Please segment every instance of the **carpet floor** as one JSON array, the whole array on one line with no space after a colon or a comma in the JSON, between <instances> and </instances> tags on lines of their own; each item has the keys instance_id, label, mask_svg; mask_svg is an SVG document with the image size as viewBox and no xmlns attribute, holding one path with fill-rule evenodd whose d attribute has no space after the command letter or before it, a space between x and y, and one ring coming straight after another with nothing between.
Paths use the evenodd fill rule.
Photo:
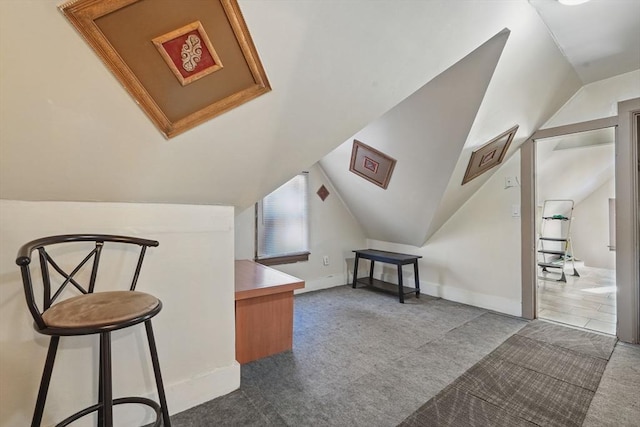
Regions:
<instances>
[{"instance_id":1,"label":"carpet floor","mask_svg":"<svg viewBox=\"0 0 640 427\"><path fill-rule=\"evenodd\" d=\"M535 321L528 324L406 419L401 426L543 426L581 426L589 408L616 342L615 338L572 329L540 321Z\"/></svg>"},{"instance_id":2,"label":"carpet floor","mask_svg":"<svg viewBox=\"0 0 640 427\"><path fill-rule=\"evenodd\" d=\"M591 371L602 373L612 345L576 335L579 331L543 322L530 322L493 313L487 310L421 295L420 299L408 298L406 304L399 304L395 296L369 290L343 286L295 296L294 349L241 366L241 387L236 391L172 416L173 427L242 426L359 426L436 425L437 417L432 418L425 412L435 399L443 409L455 401L448 395L459 396L455 408L464 403L479 425L530 425L570 409L567 419L579 421L583 411L600 381ZM638 346L630 346L627 352L612 356L613 378L608 380L608 365L602 383L609 384L608 394L614 395L619 383L629 387L618 391L624 396L636 395L640 381L637 370L640 353ZM517 388L501 380L508 377L534 383L538 395L546 395L550 383L563 385L567 392L579 392L575 397L544 410L532 410L517 399ZM593 401L598 403L586 418L597 426L603 418L619 417L623 420L637 419L640 409L631 402L626 408L611 410L610 402L596 391ZM552 358L564 361L559 365L546 363L550 350L555 351ZM505 400L506 410L495 404L501 398ZM453 418L453 425L471 425ZM590 334L610 342L612 337ZM565 331L565 335L554 333L555 328ZM478 377L492 380L483 384ZM625 376L625 381L617 380L618 375Z\"/></svg>"}]
</instances>

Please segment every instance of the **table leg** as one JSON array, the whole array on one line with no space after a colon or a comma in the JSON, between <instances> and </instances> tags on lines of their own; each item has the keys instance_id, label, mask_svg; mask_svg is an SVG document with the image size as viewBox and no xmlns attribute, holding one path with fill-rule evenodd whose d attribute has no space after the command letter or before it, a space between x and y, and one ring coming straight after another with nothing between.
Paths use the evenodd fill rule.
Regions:
<instances>
[{"instance_id":1,"label":"table leg","mask_svg":"<svg viewBox=\"0 0 640 427\"><path fill-rule=\"evenodd\" d=\"M398 270L398 277L399 297L399 301L400 303L404 303L404 297L403 282L402 271L402 267L403 266L399 265L397 266Z\"/></svg>"},{"instance_id":2,"label":"table leg","mask_svg":"<svg viewBox=\"0 0 640 427\"><path fill-rule=\"evenodd\" d=\"M356 254L354 264L353 279L352 284L352 288L356 289L357 278L358 268L359 256L360 255Z\"/></svg>"},{"instance_id":3,"label":"table leg","mask_svg":"<svg viewBox=\"0 0 640 427\"><path fill-rule=\"evenodd\" d=\"M416 259L414 262L414 272L415 282L416 294L416 298L419 298L420 294L420 286L419 277L418 266L418 262Z\"/></svg>"},{"instance_id":4,"label":"table leg","mask_svg":"<svg viewBox=\"0 0 640 427\"><path fill-rule=\"evenodd\" d=\"M370 260L370 264L369 279L369 285L372 285L373 283L373 277L375 261L374 260Z\"/></svg>"}]
</instances>

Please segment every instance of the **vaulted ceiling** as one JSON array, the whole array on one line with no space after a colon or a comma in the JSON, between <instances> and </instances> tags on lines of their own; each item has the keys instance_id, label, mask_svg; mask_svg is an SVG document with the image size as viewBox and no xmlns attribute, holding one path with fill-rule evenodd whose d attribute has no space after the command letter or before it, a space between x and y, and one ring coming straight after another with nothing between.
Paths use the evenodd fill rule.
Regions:
<instances>
[{"instance_id":1,"label":"vaulted ceiling","mask_svg":"<svg viewBox=\"0 0 640 427\"><path fill-rule=\"evenodd\" d=\"M436 0L411 2L355 0L348 1L238 0L273 90L269 93L167 141L153 125L50 0L0 1L0 196L4 199L151 202L233 205L243 209L336 149L343 154L355 135L367 129L368 141L399 159L384 200L396 210L412 207L405 219L408 228L396 229L387 203L375 203L380 189L368 183L360 198L347 201L364 225L369 209L386 209L372 222L386 240L419 244L427 238L484 183L491 172L460 186L470 152L517 123L520 127L507 158L527 136L537 129L583 84L536 11L527 0L467 1ZM347 173L348 157L335 154L337 172L329 175L338 187L346 190L357 177ZM395 115L397 135L373 132L380 118ZM401 107L415 101L424 111ZM432 112L438 113L439 123L433 123ZM408 134L420 134L419 138L401 138ZM334 168L321 160L327 170Z\"/></svg>"},{"instance_id":2,"label":"vaulted ceiling","mask_svg":"<svg viewBox=\"0 0 640 427\"><path fill-rule=\"evenodd\" d=\"M473 151L516 124L520 126L506 159L567 100L585 83L614 76L640 67L640 3L621 0L614 5L599 0L573 8L548 0L529 0L533 8L524 8L509 16L507 27L512 36L503 33L504 50L496 56L487 47L499 43L500 35L495 36L428 83L388 113L377 119L345 142L320 162L370 237L374 239L421 246L500 168L495 168L462 186L462 179ZM376 187L347 170L353 139L365 142L399 160L387 190ZM600 186L611 174L610 159L604 159L604 166L595 159L594 152L608 149L601 147L576 153L553 153L549 150L539 153L542 165L555 170L565 156L584 158L603 167L587 179L571 179L564 189L573 193L570 197L580 199ZM488 62L497 61L491 72L470 62L481 57ZM428 112L433 120L415 120L420 112ZM487 90L478 105L474 96L480 90ZM564 167L564 174L572 177L579 172ZM464 102L457 96L466 92L468 97ZM593 34L584 29L596 28Z\"/></svg>"},{"instance_id":3,"label":"vaulted ceiling","mask_svg":"<svg viewBox=\"0 0 640 427\"><path fill-rule=\"evenodd\" d=\"M508 38L510 31L504 30L495 36L425 85L395 107L357 133L353 138L383 152L397 161L388 188L384 189L350 172L345 166L349 164L352 151L352 141L347 141L319 162L371 239L405 243L420 246L426 239L426 233L436 213L464 146Z\"/></svg>"},{"instance_id":4,"label":"vaulted ceiling","mask_svg":"<svg viewBox=\"0 0 640 427\"><path fill-rule=\"evenodd\" d=\"M615 152L614 148L615 136L615 128L606 128L597 130L537 140L537 173L538 185L537 190L538 200L555 199L572 199L577 204L614 177L614 168Z\"/></svg>"},{"instance_id":5,"label":"vaulted ceiling","mask_svg":"<svg viewBox=\"0 0 640 427\"><path fill-rule=\"evenodd\" d=\"M582 86L577 76L560 52L536 12L525 4L508 18L511 26L472 51L386 114L371 123L319 162L370 237L379 240L421 246L465 203L498 168L494 168L464 185L462 180L473 151L517 124L518 130L505 159L514 153L519 145ZM384 190L348 171L349 159L353 138L364 142L398 160L388 188Z\"/></svg>"},{"instance_id":6,"label":"vaulted ceiling","mask_svg":"<svg viewBox=\"0 0 640 427\"><path fill-rule=\"evenodd\" d=\"M639 69L640 65L640 2L636 0L593 0L574 6L566 6L554 0L529 0L530 4L535 8L549 29L561 50L573 66L583 83L587 84Z\"/></svg>"}]
</instances>

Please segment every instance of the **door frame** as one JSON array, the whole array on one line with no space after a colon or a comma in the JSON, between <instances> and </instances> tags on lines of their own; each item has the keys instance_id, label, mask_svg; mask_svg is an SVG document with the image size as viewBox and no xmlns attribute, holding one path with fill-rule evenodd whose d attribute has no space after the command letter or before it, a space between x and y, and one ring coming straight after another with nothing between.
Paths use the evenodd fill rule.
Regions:
<instances>
[{"instance_id":1,"label":"door frame","mask_svg":"<svg viewBox=\"0 0 640 427\"><path fill-rule=\"evenodd\" d=\"M617 335L620 340L635 343L640 342L640 266L638 262L640 258L638 213L639 209L638 156L637 131L632 124L635 116L640 112L640 98L618 103L618 115L610 117L535 131L521 146L521 201L522 317L528 319L536 318L537 296L536 235L535 226L536 204L536 140L546 138L611 127L615 127L616 230Z\"/></svg>"}]
</instances>

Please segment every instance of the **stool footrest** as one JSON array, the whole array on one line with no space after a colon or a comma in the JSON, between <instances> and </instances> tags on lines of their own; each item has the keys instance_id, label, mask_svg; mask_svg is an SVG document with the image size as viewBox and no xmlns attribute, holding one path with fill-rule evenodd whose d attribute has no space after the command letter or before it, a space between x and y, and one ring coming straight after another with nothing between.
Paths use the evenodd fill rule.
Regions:
<instances>
[{"instance_id":1,"label":"stool footrest","mask_svg":"<svg viewBox=\"0 0 640 427\"><path fill-rule=\"evenodd\" d=\"M161 415L161 408L159 404L151 399L139 397L125 397L121 398L113 399L113 405L124 404L142 404L150 407L156 412L156 420L152 427L160 427L162 418ZM56 425L55 427L64 427L81 418L91 413L98 411L103 407L103 403L97 403L75 413Z\"/></svg>"}]
</instances>

